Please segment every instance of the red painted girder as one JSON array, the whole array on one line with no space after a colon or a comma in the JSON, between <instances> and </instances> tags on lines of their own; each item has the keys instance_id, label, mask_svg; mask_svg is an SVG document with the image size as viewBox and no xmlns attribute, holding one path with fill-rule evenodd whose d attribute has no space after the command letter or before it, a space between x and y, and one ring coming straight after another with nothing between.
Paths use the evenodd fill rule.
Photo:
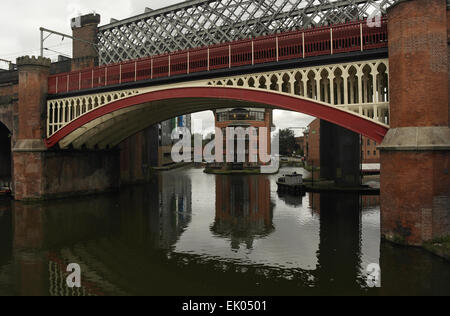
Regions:
<instances>
[{"instance_id":1,"label":"red painted girder","mask_svg":"<svg viewBox=\"0 0 450 316\"><path fill-rule=\"evenodd\" d=\"M388 131L388 128L373 121L352 113L341 110L337 108L312 101L291 96L278 94L268 91L262 91L238 88L204 87L188 87L186 88L177 88L151 92L116 101L88 113L75 120L63 128L46 140L47 147L51 148L64 138L79 128L92 121L113 112L140 104L157 101L192 98L201 99L214 99L243 101L275 108L283 110L288 110L305 114L330 122L365 136L381 144ZM179 113L173 113L173 117L177 117Z\"/></svg>"}]
</instances>

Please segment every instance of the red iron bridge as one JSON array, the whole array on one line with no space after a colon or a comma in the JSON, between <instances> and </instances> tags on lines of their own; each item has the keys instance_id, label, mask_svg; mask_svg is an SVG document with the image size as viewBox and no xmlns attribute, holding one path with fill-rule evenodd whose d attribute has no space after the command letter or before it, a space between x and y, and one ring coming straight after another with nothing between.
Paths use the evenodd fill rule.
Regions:
<instances>
[{"instance_id":1,"label":"red iron bridge","mask_svg":"<svg viewBox=\"0 0 450 316\"><path fill-rule=\"evenodd\" d=\"M84 70L54 75L49 77L48 93L51 95L109 86L152 79L230 68L299 59L311 57L370 50L388 47L387 19L383 18L379 27L370 27L366 20L362 21L290 32L231 42L159 55L106 65Z\"/></svg>"}]
</instances>

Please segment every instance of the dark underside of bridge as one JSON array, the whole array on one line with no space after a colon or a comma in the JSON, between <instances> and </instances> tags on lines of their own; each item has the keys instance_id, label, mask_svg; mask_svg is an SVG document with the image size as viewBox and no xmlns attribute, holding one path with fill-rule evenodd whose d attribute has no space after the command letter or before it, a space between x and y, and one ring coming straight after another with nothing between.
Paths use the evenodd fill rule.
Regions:
<instances>
[{"instance_id":1,"label":"dark underside of bridge","mask_svg":"<svg viewBox=\"0 0 450 316\"><path fill-rule=\"evenodd\" d=\"M335 181L335 185L339 187L358 187L361 183L361 175L360 166L361 160L360 135L336 125L325 121L321 121L320 132L320 175L322 179L331 180Z\"/></svg>"},{"instance_id":2,"label":"dark underside of bridge","mask_svg":"<svg viewBox=\"0 0 450 316\"><path fill-rule=\"evenodd\" d=\"M11 144L10 131L0 122L0 191L5 184L10 182L11 178Z\"/></svg>"}]
</instances>

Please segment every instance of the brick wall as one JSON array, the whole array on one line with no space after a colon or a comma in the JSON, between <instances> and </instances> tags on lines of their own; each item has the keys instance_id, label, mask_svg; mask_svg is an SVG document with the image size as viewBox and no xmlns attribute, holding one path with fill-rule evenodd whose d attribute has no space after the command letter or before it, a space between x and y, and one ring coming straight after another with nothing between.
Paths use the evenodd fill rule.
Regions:
<instances>
[{"instance_id":1,"label":"brick wall","mask_svg":"<svg viewBox=\"0 0 450 316\"><path fill-rule=\"evenodd\" d=\"M382 217L382 234L390 240L415 245L421 245L423 241L442 236L444 232L450 232L450 200L449 173L449 152L416 152L412 154L408 152L384 152L381 158L382 178L383 184L381 188L381 204L383 208Z\"/></svg>"},{"instance_id":2,"label":"brick wall","mask_svg":"<svg viewBox=\"0 0 450 316\"><path fill-rule=\"evenodd\" d=\"M88 14L75 19L72 19L72 23L75 23L72 28L73 32L73 38L80 39L85 41L81 41L73 40L73 58L75 59L83 57L97 57L97 53L94 46L90 43L96 43L97 39L98 27L101 19L100 15ZM80 19L79 23L80 24L76 25L76 19Z\"/></svg>"},{"instance_id":3,"label":"brick wall","mask_svg":"<svg viewBox=\"0 0 450 316\"><path fill-rule=\"evenodd\" d=\"M150 168L154 163L162 162L160 155L162 154L158 152L158 144L154 141L157 140L157 134L155 138L155 128L151 127L144 130L128 138L119 145L120 151L120 179L121 183L129 184L143 182L149 180Z\"/></svg>"},{"instance_id":4,"label":"brick wall","mask_svg":"<svg viewBox=\"0 0 450 316\"><path fill-rule=\"evenodd\" d=\"M28 65L19 72L19 81L18 94L20 105L18 109L18 130L17 139L30 139L41 140L46 137L46 122L41 118L46 116L46 100L48 88L48 82L49 68L43 67L39 65ZM48 60L48 66L51 64Z\"/></svg>"},{"instance_id":5,"label":"brick wall","mask_svg":"<svg viewBox=\"0 0 450 316\"><path fill-rule=\"evenodd\" d=\"M121 181L124 183L133 183L145 180L144 179L143 168L143 152L145 148L145 141L144 137L143 132L141 132L127 139L120 144L120 167Z\"/></svg>"},{"instance_id":6,"label":"brick wall","mask_svg":"<svg viewBox=\"0 0 450 316\"><path fill-rule=\"evenodd\" d=\"M98 193L114 190L118 188L120 183L119 174L119 153L115 151L89 152L85 151L80 152L62 151L55 152L15 152L13 161L15 173L15 198L18 200L37 200Z\"/></svg>"},{"instance_id":7,"label":"brick wall","mask_svg":"<svg viewBox=\"0 0 450 316\"><path fill-rule=\"evenodd\" d=\"M321 120L317 119L309 125L309 130L308 134L305 138L305 145L306 159L309 165L320 166L320 121Z\"/></svg>"},{"instance_id":8,"label":"brick wall","mask_svg":"<svg viewBox=\"0 0 450 316\"><path fill-rule=\"evenodd\" d=\"M317 119L311 123L309 127L310 129L309 134L304 140L305 154L307 160L309 164L314 163L317 167L320 163L320 120ZM366 137L362 137L362 144L361 149L362 151L363 163L380 163L380 152L377 148L379 144L376 142ZM306 152L307 145L309 148L309 153Z\"/></svg>"},{"instance_id":9,"label":"brick wall","mask_svg":"<svg viewBox=\"0 0 450 316\"><path fill-rule=\"evenodd\" d=\"M375 141L371 140L367 137L363 137L362 140L362 144L361 149L362 151L363 163L380 163L380 151L376 148L379 144Z\"/></svg>"},{"instance_id":10,"label":"brick wall","mask_svg":"<svg viewBox=\"0 0 450 316\"><path fill-rule=\"evenodd\" d=\"M389 240L410 245L421 245L427 241L449 235L450 201L449 152L446 148L448 140L439 139L439 131L449 126L448 85L448 14L445 0L415 0L398 3L389 10L389 23L390 87L391 137L386 139L382 145L381 160L381 199L382 235ZM419 138L422 126L433 131L426 143ZM406 139L403 127L418 127L418 131ZM419 146L418 150L406 150L403 145L409 142Z\"/></svg>"},{"instance_id":11,"label":"brick wall","mask_svg":"<svg viewBox=\"0 0 450 316\"><path fill-rule=\"evenodd\" d=\"M267 128L267 145L268 143L267 153L271 153L272 148L271 145L272 141L271 140L271 128L273 124L273 110L266 110L264 114L264 121L243 121L229 120L231 121L218 122L216 113L215 118L215 124L216 128L223 130L230 126L235 128L235 125L240 123L245 124L245 128L253 127L253 128L257 129L258 133L258 154L259 152L259 128ZM226 149L227 145L226 132L224 134L223 142L222 147L223 145L224 160L226 163ZM249 162L249 156L246 157L246 162ZM259 163L264 166L264 163L260 161ZM220 147L220 144L215 145Z\"/></svg>"},{"instance_id":12,"label":"brick wall","mask_svg":"<svg viewBox=\"0 0 450 316\"><path fill-rule=\"evenodd\" d=\"M46 196L51 197L86 194L109 191L117 189L120 183L119 174L119 152L115 150L111 151L103 151L91 152L87 151L79 152L62 151L53 153L49 152L43 154L43 168L44 172L43 187Z\"/></svg>"},{"instance_id":13,"label":"brick wall","mask_svg":"<svg viewBox=\"0 0 450 316\"><path fill-rule=\"evenodd\" d=\"M449 122L448 91L448 48L446 44L447 30L446 0L416 0L397 4L389 14L389 47L391 112L391 128L418 126L448 126ZM433 14L424 14L424 12L433 12Z\"/></svg>"},{"instance_id":14,"label":"brick wall","mask_svg":"<svg viewBox=\"0 0 450 316\"><path fill-rule=\"evenodd\" d=\"M73 37L81 40L73 40L73 49L72 70L74 71L93 67L98 64L98 54L93 44L97 43L98 26L100 22L100 16L98 15L89 14L84 16L78 17L79 21L72 20L73 24L78 22L78 25L72 27L73 33Z\"/></svg>"}]
</instances>

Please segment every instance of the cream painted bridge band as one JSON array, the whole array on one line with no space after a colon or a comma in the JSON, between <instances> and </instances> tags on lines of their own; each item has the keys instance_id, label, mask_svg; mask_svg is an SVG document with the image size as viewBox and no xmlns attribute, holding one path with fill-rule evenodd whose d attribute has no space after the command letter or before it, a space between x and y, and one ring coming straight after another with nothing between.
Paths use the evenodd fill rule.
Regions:
<instances>
[{"instance_id":1,"label":"cream painted bridge band","mask_svg":"<svg viewBox=\"0 0 450 316\"><path fill-rule=\"evenodd\" d=\"M51 137L67 126L93 111L118 101L148 93L178 88L217 87L225 88L227 87L270 92L276 95L287 95L303 100L311 101L365 118L385 127L389 126L389 63L387 58L357 62L291 69L243 75L154 86L61 98L47 101L47 137ZM102 148L111 147L144 128L178 115L219 108L244 106L249 107L253 106L244 101L216 100L211 105L211 100L205 99L191 100L174 100L145 103L113 112L86 123L59 141L60 147L64 149L72 145L76 150L84 146Z\"/></svg>"}]
</instances>

